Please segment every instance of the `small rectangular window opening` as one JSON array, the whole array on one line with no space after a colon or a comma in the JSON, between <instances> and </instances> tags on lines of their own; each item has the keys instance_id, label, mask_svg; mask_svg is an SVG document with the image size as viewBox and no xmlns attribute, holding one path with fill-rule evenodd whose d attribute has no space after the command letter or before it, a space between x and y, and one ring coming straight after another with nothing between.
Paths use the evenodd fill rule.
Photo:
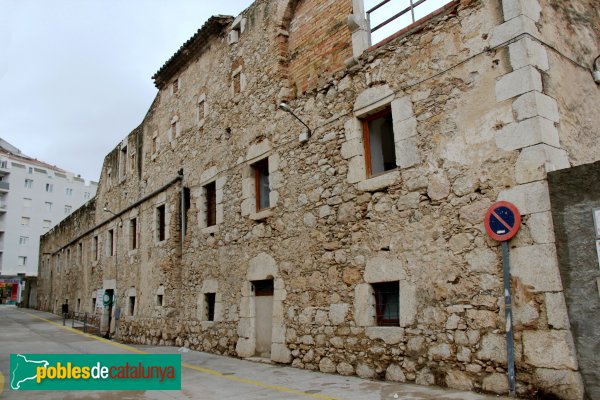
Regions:
<instances>
[{"instance_id":1,"label":"small rectangular window opening","mask_svg":"<svg viewBox=\"0 0 600 400\"><path fill-rule=\"evenodd\" d=\"M156 208L157 224L157 237L159 241L164 241L166 237L165 232L166 215L165 214L165 204L161 205Z\"/></svg>"},{"instance_id":2,"label":"small rectangular window opening","mask_svg":"<svg viewBox=\"0 0 600 400\"><path fill-rule=\"evenodd\" d=\"M137 243L137 218L134 218L130 220L130 249L133 250L137 249L138 244Z\"/></svg>"},{"instance_id":3,"label":"small rectangular window opening","mask_svg":"<svg viewBox=\"0 0 600 400\"><path fill-rule=\"evenodd\" d=\"M134 315L135 309L135 304L136 300L135 296L130 296L129 299L128 308L128 312L130 316Z\"/></svg>"},{"instance_id":4,"label":"small rectangular window opening","mask_svg":"<svg viewBox=\"0 0 600 400\"><path fill-rule=\"evenodd\" d=\"M269 208L270 206L270 202L269 197L270 193L269 178L269 169L268 158L266 158L254 164L253 165L255 176L256 201L257 211Z\"/></svg>"},{"instance_id":5,"label":"small rectangular window opening","mask_svg":"<svg viewBox=\"0 0 600 400\"><path fill-rule=\"evenodd\" d=\"M394 282L374 283L372 285L374 292L376 307L376 320L378 326L399 326L399 281Z\"/></svg>"},{"instance_id":6,"label":"small rectangular window opening","mask_svg":"<svg viewBox=\"0 0 600 400\"><path fill-rule=\"evenodd\" d=\"M395 145L391 109L388 108L384 110L368 117L363 120L363 139L365 148L367 176L374 176L397 168L396 162Z\"/></svg>"},{"instance_id":7,"label":"small rectangular window opening","mask_svg":"<svg viewBox=\"0 0 600 400\"><path fill-rule=\"evenodd\" d=\"M205 187L206 204L205 202L206 210L206 226L208 227L216 225L216 182L209 183Z\"/></svg>"},{"instance_id":8,"label":"small rectangular window opening","mask_svg":"<svg viewBox=\"0 0 600 400\"><path fill-rule=\"evenodd\" d=\"M206 293L205 295L205 299L206 311L207 321L214 321L214 317L215 305L216 294L214 293Z\"/></svg>"}]
</instances>

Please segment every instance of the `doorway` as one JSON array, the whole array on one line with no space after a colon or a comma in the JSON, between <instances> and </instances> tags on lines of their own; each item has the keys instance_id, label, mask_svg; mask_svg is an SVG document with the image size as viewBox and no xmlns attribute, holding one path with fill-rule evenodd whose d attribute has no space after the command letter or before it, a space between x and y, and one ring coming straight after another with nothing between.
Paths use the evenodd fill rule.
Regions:
<instances>
[{"instance_id":1,"label":"doorway","mask_svg":"<svg viewBox=\"0 0 600 400\"><path fill-rule=\"evenodd\" d=\"M252 283L255 299L255 317L256 339L256 346L255 355L262 358L271 358L271 353L273 318L273 296L274 290L273 279L254 281Z\"/></svg>"}]
</instances>

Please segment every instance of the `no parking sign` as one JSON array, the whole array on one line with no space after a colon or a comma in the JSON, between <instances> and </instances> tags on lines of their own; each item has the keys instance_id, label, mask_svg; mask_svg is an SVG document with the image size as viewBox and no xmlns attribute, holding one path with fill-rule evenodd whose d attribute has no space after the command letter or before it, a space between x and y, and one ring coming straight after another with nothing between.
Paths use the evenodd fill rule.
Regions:
<instances>
[{"instance_id":1,"label":"no parking sign","mask_svg":"<svg viewBox=\"0 0 600 400\"><path fill-rule=\"evenodd\" d=\"M515 205L509 202L504 201L500 201L495 203L490 207L485 216L484 221L485 228L489 236L493 239L499 241L508 241L517 234L521 224L521 217L520 213Z\"/></svg>"}]
</instances>

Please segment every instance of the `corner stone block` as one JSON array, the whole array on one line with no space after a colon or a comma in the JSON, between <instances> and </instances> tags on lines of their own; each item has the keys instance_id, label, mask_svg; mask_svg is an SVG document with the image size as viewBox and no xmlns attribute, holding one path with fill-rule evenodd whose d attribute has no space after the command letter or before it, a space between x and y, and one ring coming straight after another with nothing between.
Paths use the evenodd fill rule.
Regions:
<instances>
[{"instance_id":1,"label":"corner stone block","mask_svg":"<svg viewBox=\"0 0 600 400\"><path fill-rule=\"evenodd\" d=\"M538 367L556 369L564 369L576 371L578 367L573 340L570 331L562 330L554 330L550 331L523 331L523 346L525 361L529 364Z\"/></svg>"},{"instance_id":2,"label":"corner stone block","mask_svg":"<svg viewBox=\"0 0 600 400\"><path fill-rule=\"evenodd\" d=\"M562 285L560 276L555 244L546 244L544 245L536 245L516 248L511 250L510 256L511 264L511 275L520 279L523 284L530 286L534 292L555 292L562 291Z\"/></svg>"},{"instance_id":3,"label":"corner stone block","mask_svg":"<svg viewBox=\"0 0 600 400\"><path fill-rule=\"evenodd\" d=\"M401 280L400 283L400 318L399 322L401 327L408 327L414 324L416 319L418 305L417 294L417 289L415 285L405 280Z\"/></svg>"},{"instance_id":4,"label":"corner stone block","mask_svg":"<svg viewBox=\"0 0 600 400\"><path fill-rule=\"evenodd\" d=\"M547 71L549 68L549 61L547 52L544 46L530 38L526 37L509 45L509 60L514 71L524 67L531 65L536 67L543 71Z\"/></svg>"},{"instance_id":5,"label":"corner stone block","mask_svg":"<svg viewBox=\"0 0 600 400\"><path fill-rule=\"evenodd\" d=\"M344 124L345 135L346 141L350 141L355 139L360 141L362 137L362 124L360 120L356 118L351 118Z\"/></svg>"},{"instance_id":6,"label":"corner stone block","mask_svg":"<svg viewBox=\"0 0 600 400\"><path fill-rule=\"evenodd\" d=\"M402 121L394 121L393 126L394 138L395 142L401 141L401 140L413 137L418 135L417 126L417 120L414 116L409 118Z\"/></svg>"},{"instance_id":7,"label":"corner stone block","mask_svg":"<svg viewBox=\"0 0 600 400\"><path fill-rule=\"evenodd\" d=\"M512 107L518 121L520 121L537 116L543 117L553 122L558 123L560 120L560 116L557 101L551 97L536 91L532 91L524 94L515 100Z\"/></svg>"},{"instance_id":8,"label":"corner stone block","mask_svg":"<svg viewBox=\"0 0 600 400\"><path fill-rule=\"evenodd\" d=\"M366 175L366 169L364 157L362 156L356 156L350 159L348 166L347 179L348 183L352 184L360 182L365 179Z\"/></svg>"},{"instance_id":9,"label":"corner stone block","mask_svg":"<svg viewBox=\"0 0 600 400\"><path fill-rule=\"evenodd\" d=\"M413 107L412 100L411 102L410 96L405 96L403 97L392 101L391 106L393 122L400 122L405 120L414 116Z\"/></svg>"},{"instance_id":10,"label":"corner stone block","mask_svg":"<svg viewBox=\"0 0 600 400\"><path fill-rule=\"evenodd\" d=\"M361 140L357 139L352 139L354 140L347 141L342 144L341 150L341 154L342 158L346 159L350 159L355 156L362 155L363 151L363 144Z\"/></svg>"},{"instance_id":11,"label":"corner stone block","mask_svg":"<svg viewBox=\"0 0 600 400\"><path fill-rule=\"evenodd\" d=\"M240 337L237 342L236 347L236 352L239 358L245 358L253 356L255 351L255 341L251 339L248 339Z\"/></svg>"},{"instance_id":12,"label":"corner stone block","mask_svg":"<svg viewBox=\"0 0 600 400\"><path fill-rule=\"evenodd\" d=\"M284 344L280 343L272 343L271 348L271 360L279 363L288 364L291 362L291 353L289 349Z\"/></svg>"},{"instance_id":13,"label":"corner stone block","mask_svg":"<svg viewBox=\"0 0 600 400\"><path fill-rule=\"evenodd\" d=\"M417 135L407 139L405 139L395 142L396 162L397 166L401 168L407 168L421 163L421 156L420 152L418 148L418 139Z\"/></svg>"},{"instance_id":14,"label":"corner stone block","mask_svg":"<svg viewBox=\"0 0 600 400\"><path fill-rule=\"evenodd\" d=\"M550 211L539 213L531 214L527 222L528 227L534 243L539 244L544 244L555 243L554 229L552 216Z\"/></svg>"},{"instance_id":15,"label":"corner stone block","mask_svg":"<svg viewBox=\"0 0 600 400\"><path fill-rule=\"evenodd\" d=\"M568 168L570 165L566 151L550 146L544 144L540 144L529 147L523 149L520 154L515 165L515 176L517 183L522 184L545 179L548 172Z\"/></svg>"},{"instance_id":16,"label":"corner stone block","mask_svg":"<svg viewBox=\"0 0 600 400\"><path fill-rule=\"evenodd\" d=\"M516 70L501 77L496 84L496 100L499 102L506 100L531 91L535 91L542 92L543 89L541 75L533 66L527 66L520 69Z\"/></svg>"},{"instance_id":17,"label":"corner stone block","mask_svg":"<svg viewBox=\"0 0 600 400\"><path fill-rule=\"evenodd\" d=\"M558 398L564 399L583 400L585 397L585 393L584 384L580 373L572 371L549 369L538 368L535 373L535 384L546 392L554 395Z\"/></svg>"},{"instance_id":18,"label":"corner stone block","mask_svg":"<svg viewBox=\"0 0 600 400\"><path fill-rule=\"evenodd\" d=\"M522 215L528 215L534 213L544 212L550 210L550 201L548 185L544 180L535 182L519 185L499 193L498 200L508 201L516 205Z\"/></svg>"},{"instance_id":19,"label":"corner stone block","mask_svg":"<svg viewBox=\"0 0 600 400\"><path fill-rule=\"evenodd\" d=\"M523 15L531 19L535 22L538 22L542 10L538 0L502 0L504 20L508 21L519 16Z\"/></svg>"},{"instance_id":20,"label":"corner stone block","mask_svg":"<svg viewBox=\"0 0 600 400\"><path fill-rule=\"evenodd\" d=\"M548 323L552 328L557 329L570 329L570 326L568 318L567 309L563 293L558 291L557 293L546 293L545 295L546 311L547 315Z\"/></svg>"},{"instance_id":21,"label":"corner stone block","mask_svg":"<svg viewBox=\"0 0 600 400\"><path fill-rule=\"evenodd\" d=\"M359 284L355 287L354 310L354 319L357 326L372 326L374 322L374 300L373 291L370 284Z\"/></svg>"},{"instance_id":22,"label":"corner stone block","mask_svg":"<svg viewBox=\"0 0 600 400\"><path fill-rule=\"evenodd\" d=\"M524 33L528 33L535 37L541 36L540 35L534 20L523 15L520 15L494 28L491 34L490 43L491 48L496 47L513 39Z\"/></svg>"}]
</instances>

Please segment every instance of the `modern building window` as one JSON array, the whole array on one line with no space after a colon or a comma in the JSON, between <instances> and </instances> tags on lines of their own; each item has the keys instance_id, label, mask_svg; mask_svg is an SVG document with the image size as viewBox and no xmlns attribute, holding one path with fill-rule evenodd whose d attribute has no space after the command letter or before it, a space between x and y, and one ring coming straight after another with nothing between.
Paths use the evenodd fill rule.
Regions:
<instances>
[{"instance_id":1,"label":"modern building window","mask_svg":"<svg viewBox=\"0 0 600 400\"><path fill-rule=\"evenodd\" d=\"M72 209L73 208L69 205L65 205L64 210L65 215L67 215L71 213Z\"/></svg>"},{"instance_id":2,"label":"modern building window","mask_svg":"<svg viewBox=\"0 0 600 400\"><path fill-rule=\"evenodd\" d=\"M158 241L164 241L166 238L166 211L164 203L156 208L156 236Z\"/></svg>"},{"instance_id":3,"label":"modern building window","mask_svg":"<svg viewBox=\"0 0 600 400\"><path fill-rule=\"evenodd\" d=\"M72 196L73 193L73 189L71 188L66 188L66 195L68 196Z\"/></svg>"},{"instance_id":4,"label":"modern building window","mask_svg":"<svg viewBox=\"0 0 600 400\"><path fill-rule=\"evenodd\" d=\"M49 183L48 182L45 186L45 191L51 193L49 192L53 192L53 185Z\"/></svg>"},{"instance_id":5,"label":"modern building window","mask_svg":"<svg viewBox=\"0 0 600 400\"><path fill-rule=\"evenodd\" d=\"M51 212L52 210L52 202L45 202L45 207L47 212Z\"/></svg>"},{"instance_id":6,"label":"modern building window","mask_svg":"<svg viewBox=\"0 0 600 400\"><path fill-rule=\"evenodd\" d=\"M21 225L25 226L29 226L30 224L30 218L28 217L21 217Z\"/></svg>"},{"instance_id":7,"label":"modern building window","mask_svg":"<svg viewBox=\"0 0 600 400\"><path fill-rule=\"evenodd\" d=\"M99 242L99 240L98 236L94 236L92 240L92 253L94 257L94 261L96 261L98 260L99 250L98 246Z\"/></svg>"},{"instance_id":8,"label":"modern building window","mask_svg":"<svg viewBox=\"0 0 600 400\"><path fill-rule=\"evenodd\" d=\"M135 308L136 298L135 296L129 296L128 309L128 315L133 316L135 312Z\"/></svg>"},{"instance_id":9,"label":"modern building window","mask_svg":"<svg viewBox=\"0 0 600 400\"><path fill-rule=\"evenodd\" d=\"M130 220L129 225L129 238L130 250L134 250L138 248L138 235L137 218L134 218Z\"/></svg>"},{"instance_id":10,"label":"modern building window","mask_svg":"<svg viewBox=\"0 0 600 400\"><path fill-rule=\"evenodd\" d=\"M20 236L19 240L19 244L22 246L27 246L29 242L29 237L25 236Z\"/></svg>"},{"instance_id":11,"label":"modern building window","mask_svg":"<svg viewBox=\"0 0 600 400\"><path fill-rule=\"evenodd\" d=\"M109 229L107 233L107 255L109 256L113 256L114 254L114 231L113 229Z\"/></svg>"},{"instance_id":12,"label":"modern building window","mask_svg":"<svg viewBox=\"0 0 600 400\"><path fill-rule=\"evenodd\" d=\"M28 198L24 198L23 201L23 206L26 208L31 208L32 206L32 199Z\"/></svg>"},{"instance_id":13,"label":"modern building window","mask_svg":"<svg viewBox=\"0 0 600 400\"><path fill-rule=\"evenodd\" d=\"M205 202L206 210L206 226L208 227L216 225L216 182L208 183L205 187L205 196L206 204Z\"/></svg>"},{"instance_id":14,"label":"modern building window","mask_svg":"<svg viewBox=\"0 0 600 400\"><path fill-rule=\"evenodd\" d=\"M25 188L31 189L33 184L33 180L31 179L25 179L25 184L24 182Z\"/></svg>"},{"instance_id":15,"label":"modern building window","mask_svg":"<svg viewBox=\"0 0 600 400\"><path fill-rule=\"evenodd\" d=\"M28 167L28 174L33 174L33 167Z\"/></svg>"},{"instance_id":16,"label":"modern building window","mask_svg":"<svg viewBox=\"0 0 600 400\"><path fill-rule=\"evenodd\" d=\"M396 162L395 145L391 108L386 109L363 119L363 139L365 150L365 156L367 177L380 174L397 168Z\"/></svg>"},{"instance_id":17,"label":"modern building window","mask_svg":"<svg viewBox=\"0 0 600 400\"><path fill-rule=\"evenodd\" d=\"M269 170L268 157L252 165L254 170L255 178L256 202L256 207L258 211L269 208L270 206L270 202L269 198L270 194L269 177Z\"/></svg>"},{"instance_id":18,"label":"modern building window","mask_svg":"<svg viewBox=\"0 0 600 400\"><path fill-rule=\"evenodd\" d=\"M27 264L27 257L25 256L19 256L18 259L18 266L26 266Z\"/></svg>"},{"instance_id":19,"label":"modern building window","mask_svg":"<svg viewBox=\"0 0 600 400\"><path fill-rule=\"evenodd\" d=\"M373 283L372 286L375 298L376 314L377 326L399 326L399 281L395 281L393 282Z\"/></svg>"},{"instance_id":20,"label":"modern building window","mask_svg":"<svg viewBox=\"0 0 600 400\"><path fill-rule=\"evenodd\" d=\"M214 321L215 309L215 304L216 294L214 293L206 293L204 294L205 298L205 310L206 320L209 321Z\"/></svg>"},{"instance_id":21,"label":"modern building window","mask_svg":"<svg viewBox=\"0 0 600 400\"><path fill-rule=\"evenodd\" d=\"M89 192L84 192L84 198L85 200L89 200L91 197L91 193Z\"/></svg>"},{"instance_id":22,"label":"modern building window","mask_svg":"<svg viewBox=\"0 0 600 400\"><path fill-rule=\"evenodd\" d=\"M43 224L42 225L44 229L49 229L51 225L51 220L43 220Z\"/></svg>"}]
</instances>

